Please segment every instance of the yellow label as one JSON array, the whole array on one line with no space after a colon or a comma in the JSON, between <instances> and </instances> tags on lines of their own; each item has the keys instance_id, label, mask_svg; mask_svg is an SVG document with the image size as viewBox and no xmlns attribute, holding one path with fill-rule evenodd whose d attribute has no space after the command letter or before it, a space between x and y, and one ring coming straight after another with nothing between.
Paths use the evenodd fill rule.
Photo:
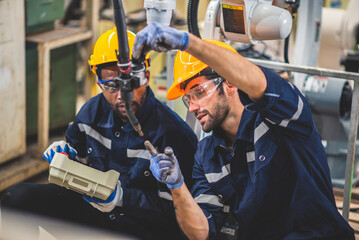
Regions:
<instances>
[{"instance_id":1,"label":"yellow label","mask_svg":"<svg viewBox=\"0 0 359 240\"><path fill-rule=\"evenodd\" d=\"M222 4L222 7L227 9L242 10L243 10L243 7L241 6L237 6L225 4Z\"/></svg>"}]
</instances>

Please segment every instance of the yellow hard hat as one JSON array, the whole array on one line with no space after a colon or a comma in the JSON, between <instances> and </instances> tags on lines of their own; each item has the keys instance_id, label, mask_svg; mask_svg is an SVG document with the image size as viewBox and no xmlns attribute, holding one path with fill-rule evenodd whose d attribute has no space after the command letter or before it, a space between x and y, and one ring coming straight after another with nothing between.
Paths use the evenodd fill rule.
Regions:
<instances>
[{"instance_id":1,"label":"yellow hard hat","mask_svg":"<svg viewBox=\"0 0 359 240\"><path fill-rule=\"evenodd\" d=\"M180 84L195 76L197 74L208 67L208 65L202 62L196 58L184 51L178 51L175 58L174 65L174 82L169 89L167 93L167 99L172 100L182 96L184 93L184 89L181 89ZM203 40L229 50L236 53L238 52L230 45L220 41L209 39L205 39Z\"/></svg>"},{"instance_id":2,"label":"yellow hard hat","mask_svg":"<svg viewBox=\"0 0 359 240\"><path fill-rule=\"evenodd\" d=\"M113 29L107 31L100 36L96 42L93 50L93 54L90 56L90 60L88 62L91 67L93 73L96 74L96 65L112 62L117 62L116 50L118 52L118 46L117 31L115 26ZM127 30L128 42L130 54L130 59L132 56L132 47L133 47L136 35L132 32ZM146 60L146 67L148 67L148 60L150 56L148 53L145 58Z\"/></svg>"}]
</instances>

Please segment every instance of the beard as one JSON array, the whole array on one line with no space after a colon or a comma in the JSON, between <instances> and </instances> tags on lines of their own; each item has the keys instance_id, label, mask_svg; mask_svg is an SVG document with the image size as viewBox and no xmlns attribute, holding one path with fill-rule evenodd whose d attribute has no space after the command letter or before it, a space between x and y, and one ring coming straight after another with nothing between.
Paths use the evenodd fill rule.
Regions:
<instances>
[{"instance_id":1,"label":"beard","mask_svg":"<svg viewBox=\"0 0 359 240\"><path fill-rule=\"evenodd\" d=\"M113 109L116 115L122 120L126 122L128 121L128 119L125 107L125 103L121 101L114 105ZM141 105L137 102L133 101L132 103L131 101L131 107L134 114L138 113L139 109L140 111Z\"/></svg>"},{"instance_id":2,"label":"beard","mask_svg":"<svg viewBox=\"0 0 359 240\"><path fill-rule=\"evenodd\" d=\"M125 107L125 102L124 102L121 100L111 107L112 108L117 116L123 121L127 123L128 119ZM144 104L146 97L146 95L143 95L139 101L132 101L131 103L131 107L134 114L137 115L142 108L142 107Z\"/></svg>"},{"instance_id":3,"label":"beard","mask_svg":"<svg viewBox=\"0 0 359 240\"><path fill-rule=\"evenodd\" d=\"M116 103L111 105L111 106L115 113L122 121L127 122L128 120L127 114L125 108L125 102L121 99L119 99ZM134 114L137 115L140 111L145 103L147 95L147 92L146 92L136 101L131 101L131 107Z\"/></svg>"},{"instance_id":4,"label":"beard","mask_svg":"<svg viewBox=\"0 0 359 240\"><path fill-rule=\"evenodd\" d=\"M227 116L229 112L229 108L227 99L224 96L218 97L218 100L214 106L214 110L212 114L207 110L202 111L201 113L206 113L208 117L207 121L202 125L202 130L207 133L211 131L217 127L220 126Z\"/></svg>"}]
</instances>

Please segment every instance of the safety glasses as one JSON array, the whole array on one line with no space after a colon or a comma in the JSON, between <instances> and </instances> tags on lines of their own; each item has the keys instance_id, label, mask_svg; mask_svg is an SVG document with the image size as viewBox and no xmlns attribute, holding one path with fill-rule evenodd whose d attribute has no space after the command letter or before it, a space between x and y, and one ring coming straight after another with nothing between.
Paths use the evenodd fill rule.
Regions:
<instances>
[{"instance_id":1,"label":"safety glasses","mask_svg":"<svg viewBox=\"0 0 359 240\"><path fill-rule=\"evenodd\" d=\"M222 77L218 77L207 81L204 83L195 87L195 88L190 89L182 98L184 104L188 109L190 104L198 104L212 95L224 80Z\"/></svg>"},{"instance_id":2,"label":"safety glasses","mask_svg":"<svg viewBox=\"0 0 359 240\"><path fill-rule=\"evenodd\" d=\"M100 84L103 90L110 93L117 93L120 89L120 85L119 81L111 79L112 80L101 80L98 76L98 81Z\"/></svg>"}]
</instances>

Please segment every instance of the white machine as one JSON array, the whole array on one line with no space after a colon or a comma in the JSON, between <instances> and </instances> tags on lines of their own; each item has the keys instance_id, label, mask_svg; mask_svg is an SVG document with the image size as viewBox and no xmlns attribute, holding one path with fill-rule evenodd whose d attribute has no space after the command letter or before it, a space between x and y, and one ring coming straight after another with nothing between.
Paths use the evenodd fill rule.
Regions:
<instances>
[{"instance_id":1,"label":"white machine","mask_svg":"<svg viewBox=\"0 0 359 240\"><path fill-rule=\"evenodd\" d=\"M209 4L207 11L205 22L204 31L205 38L215 39L213 33L215 28L219 27L227 40L237 41L245 43L255 43L259 40L285 39L289 34L292 27L292 18L290 13L286 10L272 5L273 0L212 0ZM156 22L169 25L172 12L176 4L176 0L144 0L144 6L147 11L147 23Z\"/></svg>"},{"instance_id":2,"label":"white machine","mask_svg":"<svg viewBox=\"0 0 359 240\"><path fill-rule=\"evenodd\" d=\"M173 10L175 9L176 5L176 0L145 0L144 3L144 8L146 8L146 12L147 22L149 24L153 22L156 22L169 26L171 19Z\"/></svg>"},{"instance_id":3,"label":"white machine","mask_svg":"<svg viewBox=\"0 0 359 240\"><path fill-rule=\"evenodd\" d=\"M217 38L213 35L207 34L208 30L216 28L218 16L219 16L219 28L227 40L236 41L244 43L256 43L260 40L285 39L289 34L292 27L292 18L290 13L286 10L272 5L272 0L239 0L212 0L207 11L205 21L204 32L205 38Z\"/></svg>"}]
</instances>

